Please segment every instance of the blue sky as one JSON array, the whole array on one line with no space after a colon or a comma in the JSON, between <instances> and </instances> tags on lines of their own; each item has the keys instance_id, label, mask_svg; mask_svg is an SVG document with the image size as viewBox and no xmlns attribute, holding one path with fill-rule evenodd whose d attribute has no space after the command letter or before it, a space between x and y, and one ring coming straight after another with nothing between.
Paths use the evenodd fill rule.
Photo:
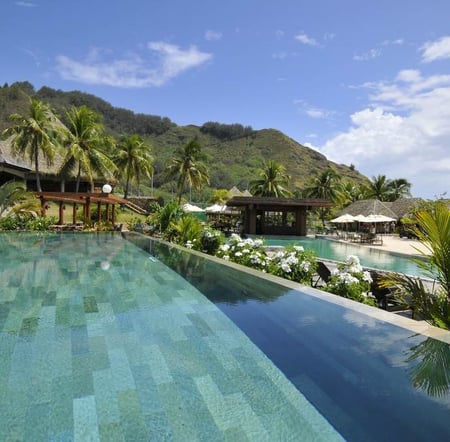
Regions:
<instances>
[{"instance_id":1,"label":"blue sky","mask_svg":"<svg viewBox=\"0 0 450 442\"><path fill-rule=\"evenodd\" d=\"M1 0L0 52L1 56L0 84L28 80L38 89L44 85L65 91L78 90L99 96L113 105L142 113L166 116L179 125L201 125L208 121L249 125L256 129L275 128L303 144L318 150L335 162L354 166L369 178L382 173L389 178L406 178L413 184L412 195L433 198L450 190L450 0L314 0L203 0L127 1Z\"/></svg>"}]
</instances>

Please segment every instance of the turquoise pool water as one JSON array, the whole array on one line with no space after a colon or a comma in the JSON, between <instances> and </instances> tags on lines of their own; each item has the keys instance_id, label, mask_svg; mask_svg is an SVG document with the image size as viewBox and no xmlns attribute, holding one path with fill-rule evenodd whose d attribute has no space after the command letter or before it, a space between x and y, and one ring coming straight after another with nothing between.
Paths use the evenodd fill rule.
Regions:
<instances>
[{"instance_id":1,"label":"turquoise pool water","mask_svg":"<svg viewBox=\"0 0 450 442\"><path fill-rule=\"evenodd\" d=\"M29 234L0 234L0 441L150 441L339 440L340 436L327 421L233 322L191 284L157 259L119 236L107 234L59 234L48 236Z\"/></svg>"},{"instance_id":2,"label":"turquoise pool water","mask_svg":"<svg viewBox=\"0 0 450 442\"><path fill-rule=\"evenodd\" d=\"M128 235L129 242L113 234L58 234L47 236L11 234L0 235L0 423L0 440L51 441L121 440L240 441L338 440L371 441L450 440L449 418L450 400L446 372L450 359L450 346L308 294L308 289L293 290L134 234Z\"/></svg>"},{"instance_id":3,"label":"turquoise pool water","mask_svg":"<svg viewBox=\"0 0 450 442\"><path fill-rule=\"evenodd\" d=\"M345 243L319 238L315 238L303 237L294 239L278 238L273 238L267 237L264 241L267 246L285 246L293 244L299 244L306 248L314 250L319 257L336 261L344 261L348 255L354 255L358 256L362 265L366 267L397 272L415 276L426 276L413 260L403 256L368 247L360 246L349 243Z\"/></svg>"}]
</instances>

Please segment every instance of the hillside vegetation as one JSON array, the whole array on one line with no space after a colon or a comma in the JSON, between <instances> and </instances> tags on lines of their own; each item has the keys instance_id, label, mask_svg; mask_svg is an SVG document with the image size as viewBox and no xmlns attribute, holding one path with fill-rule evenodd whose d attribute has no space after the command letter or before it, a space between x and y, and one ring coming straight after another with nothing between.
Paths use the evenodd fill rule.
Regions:
<instances>
[{"instance_id":1,"label":"hillside vegetation","mask_svg":"<svg viewBox=\"0 0 450 442\"><path fill-rule=\"evenodd\" d=\"M93 95L77 91L66 92L45 87L37 91L29 82L17 82L10 86L6 84L0 88L0 131L9 126L9 116L13 113L27 113L28 97L32 96L48 103L64 121L64 112L72 106L86 105L103 116L103 122L108 133L116 137L127 134L138 134L151 143L155 170L154 182L155 188L167 184L163 173L176 148L195 138L202 145L210 175L211 188L230 188L234 186L245 189L250 181L256 177L258 169L262 167L265 161L272 160L284 165L291 178L290 190L301 190L315 173L319 173L331 166L335 168L343 178L347 178L361 183L368 179L349 166L336 164L328 160L325 156L314 150L302 145L275 129L254 130L250 127L245 127L240 124L227 125L215 122L207 122L202 126L178 126L167 117L151 115L137 114L129 110L114 107L105 101Z\"/></svg>"}]
</instances>

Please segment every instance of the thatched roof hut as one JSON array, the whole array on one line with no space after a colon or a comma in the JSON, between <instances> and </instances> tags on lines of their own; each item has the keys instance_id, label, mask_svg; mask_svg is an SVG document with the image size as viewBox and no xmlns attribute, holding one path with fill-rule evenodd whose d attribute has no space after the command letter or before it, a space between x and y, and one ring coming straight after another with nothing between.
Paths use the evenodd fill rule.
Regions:
<instances>
[{"instance_id":1,"label":"thatched roof hut","mask_svg":"<svg viewBox=\"0 0 450 442\"><path fill-rule=\"evenodd\" d=\"M355 201L340 212L339 215L346 213L355 216L360 214L366 216L371 215L384 215L399 220L403 217L409 215L417 205L424 201L422 198L402 198L392 202L383 202L377 199L371 199Z\"/></svg>"}]
</instances>

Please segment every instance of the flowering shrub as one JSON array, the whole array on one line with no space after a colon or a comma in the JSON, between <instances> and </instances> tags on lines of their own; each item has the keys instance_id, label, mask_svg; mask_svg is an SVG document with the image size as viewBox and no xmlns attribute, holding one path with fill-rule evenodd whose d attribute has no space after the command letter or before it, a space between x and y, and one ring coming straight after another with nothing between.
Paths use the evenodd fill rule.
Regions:
<instances>
[{"instance_id":1,"label":"flowering shrub","mask_svg":"<svg viewBox=\"0 0 450 442\"><path fill-rule=\"evenodd\" d=\"M263 246L263 242L260 238L255 240L248 238L243 240L238 234L232 234L229 239L228 243L222 245L219 248L216 255L227 260L266 272L270 261L268 256Z\"/></svg>"},{"instance_id":2,"label":"flowering shrub","mask_svg":"<svg viewBox=\"0 0 450 442\"><path fill-rule=\"evenodd\" d=\"M200 240L200 250L203 252L211 255L215 255L224 241L224 237L223 233L218 230L214 229L210 227L207 227L203 229Z\"/></svg>"},{"instance_id":3,"label":"flowering shrub","mask_svg":"<svg viewBox=\"0 0 450 442\"><path fill-rule=\"evenodd\" d=\"M312 278L316 271L317 267L317 261L313 251L307 251L301 246L293 246L287 247L277 252L270 261L269 272L275 275L294 281L310 285Z\"/></svg>"},{"instance_id":4,"label":"flowering shrub","mask_svg":"<svg viewBox=\"0 0 450 442\"><path fill-rule=\"evenodd\" d=\"M288 247L278 252L273 256L269 256L265 250L263 240L259 239L242 239L238 234L232 234L227 244L223 244L218 250L217 255L227 260L244 265L294 281L303 283L310 284L317 267L317 262L315 256L312 251L306 251L302 246L296 246Z\"/></svg>"},{"instance_id":5,"label":"flowering shrub","mask_svg":"<svg viewBox=\"0 0 450 442\"><path fill-rule=\"evenodd\" d=\"M347 298L367 304L375 306L376 302L374 298L369 295L370 286L372 279L369 272L363 270L358 257L353 255L347 257L346 262L338 265L337 269L335 269L329 281L325 287L327 291L338 295Z\"/></svg>"}]
</instances>

